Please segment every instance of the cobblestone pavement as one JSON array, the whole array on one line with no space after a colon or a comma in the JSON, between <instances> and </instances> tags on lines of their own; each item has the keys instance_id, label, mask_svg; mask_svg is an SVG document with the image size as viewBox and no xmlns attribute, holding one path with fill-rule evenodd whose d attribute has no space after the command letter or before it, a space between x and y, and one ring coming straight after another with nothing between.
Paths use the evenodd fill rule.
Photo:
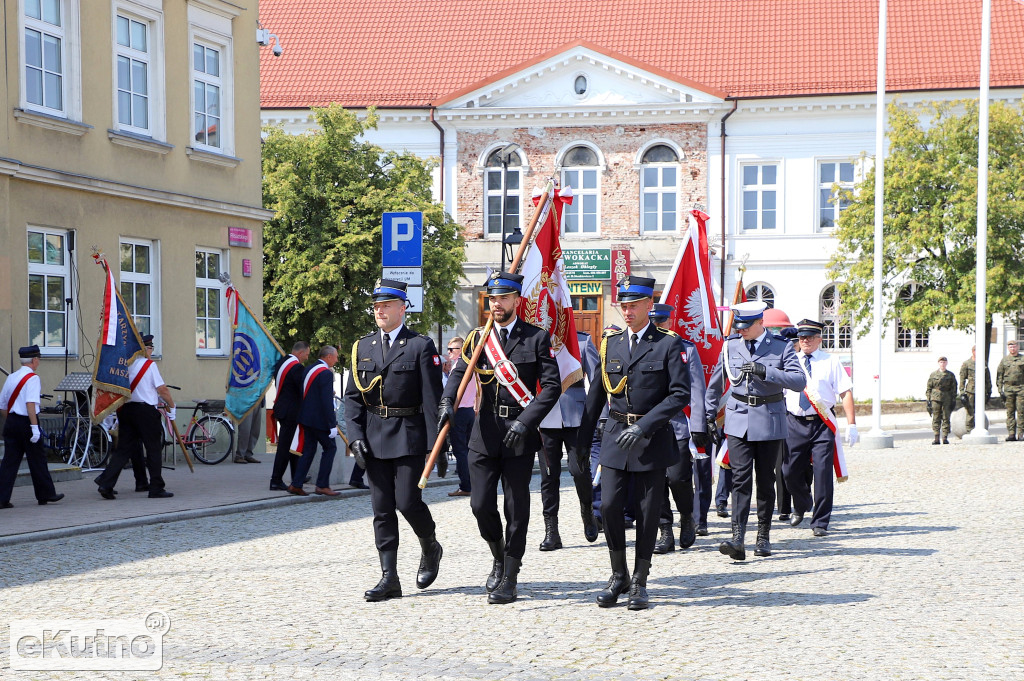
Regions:
<instances>
[{"instance_id":1,"label":"cobblestone pavement","mask_svg":"<svg viewBox=\"0 0 1024 681\"><path fill-rule=\"evenodd\" d=\"M16 618L139 619L157 609L171 619L161 672L23 672L11 670L8 647L0 645L0 679L412 679L1024 679L1024 581L1020 564L1024 516L1024 442L977 449L958 443L937 448L916 440L898 441L895 450L849 452L851 480L838 486L830 536L814 540L808 528L775 527L772 557L732 563L716 550L727 533L727 521L711 516L711 534L686 551L655 557L649 586L653 608L643 612L596 608L593 598L609 574L604 543L585 544L568 477L562 489L562 551L539 553L542 528L539 497L533 496L529 547L521 575L520 601L510 606L487 605L482 584L491 560L464 498L448 499L445 487L426 491L446 550L438 583L423 592L414 587L419 548L404 522L399 564L406 598L383 603L365 604L360 595L379 578L367 497L271 509L0 548L0 640L9 640L9 621Z\"/></svg>"}]
</instances>

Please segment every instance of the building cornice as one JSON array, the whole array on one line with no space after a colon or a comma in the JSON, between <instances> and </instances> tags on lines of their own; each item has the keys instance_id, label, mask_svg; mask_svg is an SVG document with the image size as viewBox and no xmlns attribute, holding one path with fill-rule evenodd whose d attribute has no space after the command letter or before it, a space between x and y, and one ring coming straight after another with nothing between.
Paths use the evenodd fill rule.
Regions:
<instances>
[{"instance_id":1,"label":"building cornice","mask_svg":"<svg viewBox=\"0 0 1024 681\"><path fill-rule=\"evenodd\" d=\"M274 213L261 207L249 206L127 184L23 163L14 159L0 158L0 174L23 180L54 186L170 206L247 219L266 221L273 218Z\"/></svg>"},{"instance_id":2,"label":"building cornice","mask_svg":"<svg viewBox=\"0 0 1024 681\"><path fill-rule=\"evenodd\" d=\"M504 124L514 126L538 122L582 125L617 120L635 119L680 122L708 122L718 114L732 108L728 105L713 103L686 103L682 104L646 104L603 107L587 107L565 108L560 107L526 108L478 108L438 109L435 115L437 119L457 126L463 123L486 122L489 127Z\"/></svg>"}]
</instances>

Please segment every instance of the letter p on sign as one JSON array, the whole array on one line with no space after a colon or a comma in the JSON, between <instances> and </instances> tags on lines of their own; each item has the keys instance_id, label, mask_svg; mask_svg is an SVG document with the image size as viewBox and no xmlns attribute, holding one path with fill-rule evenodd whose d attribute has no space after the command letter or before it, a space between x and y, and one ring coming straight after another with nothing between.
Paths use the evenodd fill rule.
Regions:
<instances>
[{"instance_id":1,"label":"letter p on sign","mask_svg":"<svg viewBox=\"0 0 1024 681\"><path fill-rule=\"evenodd\" d=\"M423 214L419 212L395 212L382 214L382 266L386 268L393 267L422 267Z\"/></svg>"}]
</instances>

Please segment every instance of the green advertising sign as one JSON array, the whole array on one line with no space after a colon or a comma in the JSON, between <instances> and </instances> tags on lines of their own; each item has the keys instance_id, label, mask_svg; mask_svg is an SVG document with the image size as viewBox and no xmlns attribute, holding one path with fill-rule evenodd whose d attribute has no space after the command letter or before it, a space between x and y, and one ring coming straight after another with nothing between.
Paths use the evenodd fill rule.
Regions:
<instances>
[{"instance_id":1,"label":"green advertising sign","mask_svg":"<svg viewBox=\"0 0 1024 681\"><path fill-rule=\"evenodd\" d=\"M611 263L610 248L594 248L592 249L562 249L564 263L566 280L609 280L611 276Z\"/></svg>"}]
</instances>

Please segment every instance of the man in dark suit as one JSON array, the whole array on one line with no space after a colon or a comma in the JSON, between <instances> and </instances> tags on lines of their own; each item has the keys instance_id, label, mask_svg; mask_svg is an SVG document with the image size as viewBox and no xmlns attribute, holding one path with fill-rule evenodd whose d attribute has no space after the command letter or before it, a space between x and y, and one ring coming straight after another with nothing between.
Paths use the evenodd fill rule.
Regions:
<instances>
[{"instance_id":1,"label":"man in dark suit","mask_svg":"<svg viewBox=\"0 0 1024 681\"><path fill-rule=\"evenodd\" d=\"M287 486L282 480L286 468L290 468L293 482L297 459L289 449L297 427L302 398L302 389L305 372L305 364L309 356L309 344L304 341L298 341L293 344L290 354L283 358L275 367L275 377L276 393L273 409L273 417L280 425L277 448L270 481L270 490L287 491ZM297 487L301 487L302 481L299 481Z\"/></svg>"},{"instance_id":2,"label":"man in dark suit","mask_svg":"<svg viewBox=\"0 0 1024 681\"><path fill-rule=\"evenodd\" d=\"M545 536L539 548L542 552L563 548L558 528L559 492L563 446L567 453L568 465L580 503L585 538L589 542L595 542L599 533L593 510L593 492L589 448L581 452L577 451L577 434L586 398L585 380L581 379L562 392L557 405L541 423L540 431L544 457L541 462L541 497L545 527ZM589 382L593 382L599 361L597 349L588 333L577 332L582 368Z\"/></svg>"},{"instance_id":3,"label":"man in dark suit","mask_svg":"<svg viewBox=\"0 0 1024 681\"><path fill-rule=\"evenodd\" d=\"M330 489L330 474L337 448L337 422L334 404L334 367L338 361L338 350L332 346L322 346L318 361L308 368L303 379L302 392L303 396L298 419L299 427L299 442L297 447L292 447L292 453L300 452L301 456L293 473L292 481L286 490L292 494L302 496L307 495L302 486L314 458L318 444L323 448L315 489L316 494L337 497L340 493Z\"/></svg>"},{"instance_id":4,"label":"man in dark suit","mask_svg":"<svg viewBox=\"0 0 1024 681\"><path fill-rule=\"evenodd\" d=\"M632 610L646 609L649 602L646 586L663 500L666 470L679 461L679 452L670 420L688 404L690 399L690 374L684 359L686 350L678 336L651 323L647 315L652 310L655 281L649 278L629 276L618 283L618 300L627 331L608 334L602 339L600 377L592 384L579 431L580 445L587 446L593 437L603 407L610 399L608 417L604 430L600 458L601 465L602 514L613 574L604 590L597 597L598 606L610 607L616 604L619 596L629 591L628 607ZM623 510L631 484L636 494L636 543L633 576L631 581L626 561Z\"/></svg>"},{"instance_id":5,"label":"man in dark suit","mask_svg":"<svg viewBox=\"0 0 1024 681\"><path fill-rule=\"evenodd\" d=\"M728 438L729 455L732 474L732 540L721 543L719 552L736 560L745 560L744 538L756 474L758 529L755 556L771 556L770 531L775 499L775 466L788 434L783 389L802 391L806 382L791 342L768 332L764 327L762 317L766 305L758 300L733 305L734 320L733 327L740 332L726 339L717 365L708 384L706 403L709 412L717 412L727 376L733 387L726 404L724 432Z\"/></svg>"},{"instance_id":6,"label":"man in dark suit","mask_svg":"<svg viewBox=\"0 0 1024 681\"><path fill-rule=\"evenodd\" d=\"M468 337L461 356L450 376L439 407L439 429L449 420L454 420L458 387L467 369L467 360L478 343L486 344L475 370L481 396L479 412L469 441L469 461L471 485L471 506L481 534L490 548L494 562L486 584L489 603L510 603L517 599L517 577L525 551L529 511L529 488L534 459L541 445L538 427L544 416L556 405L561 392L560 373L552 351L548 332L517 318L516 305L521 293L523 276L500 271L486 282L494 328L488 338L481 338L482 329L475 329ZM506 526L503 530L497 506L497 486L500 479L503 487Z\"/></svg>"},{"instance_id":7,"label":"man in dark suit","mask_svg":"<svg viewBox=\"0 0 1024 681\"><path fill-rule=\"evenodd\" d=\"M351 373L345 392L345 408L350 447L359 465L365 469L370 488L375 539L382 570L382 579L364 594L365 600L374 602L403 596L397 570L399 531L397 512L401 512L414 530L422 550L416 582L418 589L427 588L437 577L442 549L435 536L435 523L417 485L429 450L436 439L437 408L442 386L441 359L432 340L409 329L404 324L407 301L406 283L381 279L373 291L374 318L379 330L359 339L352 347Z\"/></svg>"}]
</instances>

